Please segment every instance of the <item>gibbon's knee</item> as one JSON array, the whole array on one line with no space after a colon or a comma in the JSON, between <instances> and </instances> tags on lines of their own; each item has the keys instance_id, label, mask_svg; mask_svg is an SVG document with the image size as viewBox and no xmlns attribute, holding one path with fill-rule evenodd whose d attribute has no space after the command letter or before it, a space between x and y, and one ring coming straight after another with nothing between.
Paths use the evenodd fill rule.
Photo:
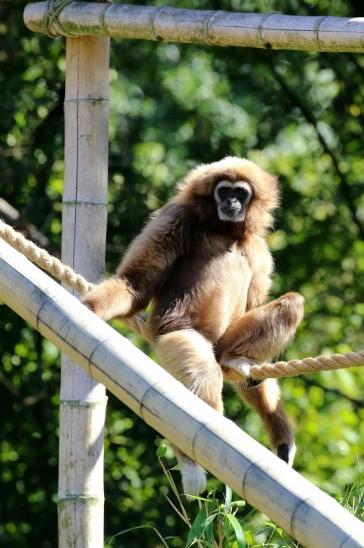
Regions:
<instances>
[{"instance_id":1,"label":"gibbon's knee","mask_svg":"<svg viewBox=\"0 0 364 548\"><path fill-rule=\"evenodd\" d=\"M285 294L276 300L271 303L276 309L277 319L288 329L292 329L296 330L303 318L304 310L304 300L303 296L298 293L294 292L290 292Z\"/></svg>"},{"instance_id":2,"label":"gibbon's knee","mask_svg":"<svg viewBox=\"0 0 364 548\"><path fill-rule=\"evenodd\" d=\"M291 341L299 324L303 317L303 311L304 299L300 294L291 292L286 294L274 301L251 310L246 313L229 328L217 343L217 354L219 362L227 362L231 358L237 358L242 356L261 361L269 359L281 353Z\"/></svg>"},{"instance_id":3,"label":"gibbon's knee","mask_svg":"<svg viewBox=\"0 0 364 548\"><path fill-rule=\"evenodd\" d=\"M246 389L243 384L237 383L234 385L236 390L241 397L258 412L264 424L269 435L271 444L277 456L292 466L296 450L294 435L287 416L284 410L282 402L280 389L275 379L267 379L257 387Z\"/></svg>"},{"instance_id":4,"label":"gibbon's knee","mask_svg":"<svg viewBox=\"0 0 364 548\"><path fill-rule=\"evenodd\" d=\"M183 329L162 335L158 338L155 346L156 352L164 368L194 393L216 410L222 413L223 411L222 395L223 377L221 368L216 361L213 349L212 343L209 341L198 332L192 329Z\"/></svg>"},{"instance_id":5,"label":"gibbon's knee","mask_svg":"<svg viewBox=\"0 0 364 548\"><path fill-rule=\"evenodd\" d=\"M93 312L106 321L119 316L126 316L130 314L133 300L133 293L124 280L118 277L114 277L103 282L90 291L83 299L83 303L89 307Z\"/></svg>"}]
</instances>

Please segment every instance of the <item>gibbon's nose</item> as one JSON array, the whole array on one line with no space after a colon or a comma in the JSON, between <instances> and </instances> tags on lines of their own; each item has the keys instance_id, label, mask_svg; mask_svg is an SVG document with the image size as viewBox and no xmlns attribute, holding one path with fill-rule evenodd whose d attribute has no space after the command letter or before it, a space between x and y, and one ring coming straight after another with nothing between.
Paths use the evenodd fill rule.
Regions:
<instances>
[{"instance_id":1,"label":"gibbon's nose","mask_svg":"<svg viewBox=\"0 0 364 548\"><path fill-rule=\"evenodd\" d=\"M225 201L227 202L226 204L229 209L233 211L238 211L241 209L241 205L238 199L234 197L230 198L229 198Z\"/></svg>"}]
</instances>

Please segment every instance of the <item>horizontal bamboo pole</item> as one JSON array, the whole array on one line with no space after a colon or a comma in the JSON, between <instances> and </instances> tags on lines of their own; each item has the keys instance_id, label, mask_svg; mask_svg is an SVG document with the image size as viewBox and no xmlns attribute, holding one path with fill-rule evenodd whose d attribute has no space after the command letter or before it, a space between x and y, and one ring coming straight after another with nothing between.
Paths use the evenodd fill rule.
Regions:
<instances>
[{"instance_id":1,"label":"horizontal bamboo pole","mask_svg":"<svg viewBox=\"0 0 364 548\"><path fill-rule=\"evenodd\" d=\"M359 548L364 546L364 524L342 507L333 499L310 483L228 420L209 407L123 337L96 316L59 285L0 238L0 298L35 328L106 387L118 398L151 426L233 489L251 504L269 516L302 544L314 548Z\"/></svg>"},{"instance_id":2,"label":"horizontal bamboo pole","mask_svg":"<svg viewBox=\"0 0 364 548\"><path fill-rule=\"evenodd\" d=\"M55 22L47 29L44 24L47 8L47 2L31 3L25 8L24 15L25 24L30 30L38 32L47 32L56 36L106 35L115 38L128 38L187 43L198 43L217 46L227 46L336 52L343 51L364 52L364 18L354 18L323 16L293 16L276 13L267 13L263 14L216 11L208 11L160 7L97 3L74 2L64 8Z\"/></svg>"}]
</instances>

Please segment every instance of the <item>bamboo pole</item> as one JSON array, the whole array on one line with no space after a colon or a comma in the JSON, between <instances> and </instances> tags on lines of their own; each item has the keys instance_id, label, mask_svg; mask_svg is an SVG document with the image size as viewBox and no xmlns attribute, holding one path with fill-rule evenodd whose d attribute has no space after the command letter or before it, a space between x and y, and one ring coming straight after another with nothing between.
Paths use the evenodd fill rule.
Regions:
<instances>
[{"instance_id":1,"label":"bamboo pole","mask_svg":"<svg viewBox=\"0 0 364 548\"><path fill-rule=\"evenodd\" d=\"M63 213L62 260L94 282L101 278L104 270L105 244L107 216L108 107L109 39L100 37L67 38L66 57L65 131L65 178L63 200ZM60 409L59 483L58 491L59 547L64 548L101 548L103 544L103 509L104 499L103 476L103 438L106 403L105 387L71 361L70 356L62 355Z\"/></svg>"},{"instance_id":2,"label":"bamboo pole","mask_svg":"<svg viewBox=\"0 0 364 548\"><path fill-rule=\"evenodd\" d=\"M182 9L165 7L139 6L133 5L74 2L63 9L58 19L48 31L56 36L106 35L115 38L128 38L187 43L199 43L207 45L319 51L336 52L343 51L364 52L364 17L357 18L322 16L293 16L276 13L247 13ZM44 18L47 13L47 2L31 3L25 8L24 15L25 24L30 30L38 32L47 32L44 26Z\"/></svg>"},{"instance_id":3,"label":"bamboo pole","mask_svg":"<svg viewBox=\"0 0 364 548\"><path fill-rule=\"evenodd\" d=\"M76 299L24 257L0 238L0 298L42 334L50 340L98 381L103 383L118 398L144 420L188 455L196 460L254 506L269 516L291 535L308 548L362 548L364 544L364 524L342 507L333 499L321 491L246 434L230 421L209 407L108 325L94 315Z\"/></svg>"}]
</instances>

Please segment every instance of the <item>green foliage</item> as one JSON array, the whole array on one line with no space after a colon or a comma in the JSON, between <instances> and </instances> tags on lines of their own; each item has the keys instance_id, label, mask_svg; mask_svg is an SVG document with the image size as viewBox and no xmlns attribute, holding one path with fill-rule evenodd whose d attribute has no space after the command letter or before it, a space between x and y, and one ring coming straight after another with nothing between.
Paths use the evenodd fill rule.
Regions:
<instances>
[{"instance_id":1,"label":"green foliage","mask_svg":"<svg viewBox=\"0 0 364 548\"><path fill-rule=\"evenodd\" d=\"M203 47L124 40L113 42L111 50L110 159L109 213L107 267L111 273L132 237L136 234L149 214L169 198L178 179L197 162L210 162L231 153L249 157L279 176L282 188L282 204L270 242L276 262L273 296L292 289L301 291L306 299L306 319L286 357L303 356L363 348L364 286L364 163L362 149L362 130L364 115L364 61L360 55L270 51ZM59 374L59 352L5 307L1 305L0 324L1 367L0 372L0 493L0 545L47 548L56 545L57 433ZM1 92L0 145L1 195L58 248L60 243L63 149L64 41L30 33L24 27L21 16L26 0L0 3L0 82ZM341 371L284 380L282 384L287 409L295 424L298 449L296 468L329 493L337 493L362 518L364 427L363 381L361 370ZM155 548L160 540L152 529L135 527L150 525L172 546L183 546L187 525L167 501L169 485L155 457L157 434L110 396L106 441L106 532L109 539L125 528L131 532L115 538L111 546ZM265 0L258 3L251 0L185 0L172 3L179 8L278 11L291 14L361 16L361 5L358 1ZM289 546L279 531L245 506L233 515L242 523L246 545ZM228 389L225 398L226 414L258 440L268 443L257 416L245 408ZM205 520L219 512L220 502L200 516L207 535L219 518ZM209 479L217 501L224 500L219 482ZM221 522L238 539L231 518L223 518ZM133 341L148 350L140 338L130 335ZM167 6L167 0L148 3Z\"/></svg>"},{"instance_id":2,"label":"green foliage","mask_svg":"<svg viewBox=\"0 0 364 548\"><path fill-rule=\"evenodd\" d=\"M188 548L195 546L199 548L236 548L278 546L287 548L298 546L281 529L270 522L265 522L261 519L256 524L251 519L255 511L246 505L245 500L233 500L233 493L229 487L225 485L224 502L213 490L205 497L197 496L188 498L180 494L173 477L171 471L177 468L168 469L168 460L173 453L167 444L162 443L157 449L156 454L164 474L168 481L171 492L166 495L166 499L177 515L185 525L187 532L182 538L174 536L165 536L151 525L147 524L122 530L113 536L107 543L107 548L112 548L119 537L126 536L141 529L152 529L162 543L157 545L168 548L184 546ZM172 501L171 494L175 497Z\"/></svg>"}]
</instances>

